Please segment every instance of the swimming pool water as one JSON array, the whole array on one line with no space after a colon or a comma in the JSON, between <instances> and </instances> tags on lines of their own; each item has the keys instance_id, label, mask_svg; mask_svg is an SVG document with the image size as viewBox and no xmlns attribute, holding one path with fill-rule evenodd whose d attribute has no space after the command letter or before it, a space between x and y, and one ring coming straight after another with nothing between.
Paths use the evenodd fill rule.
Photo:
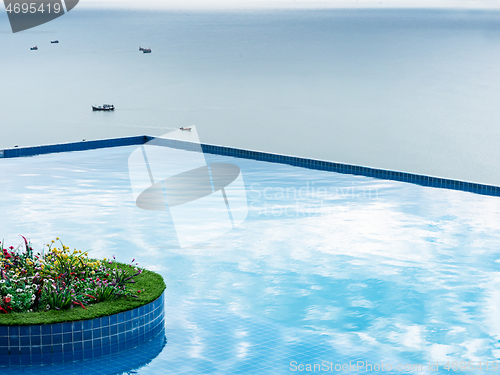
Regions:
<instances>
[{"instance_id":1,"label":"swimming pool water","mask_svg":"<svg viewBox=\"0 0 500 375\"><path fill-rule=\"evenodd\" d=\"M167 212L141 210L135 206L128 175L127 159L136 146L1 160L0 229L6 243L22 243L20 234L27 235L37 248L58 235L67 246L88 250L95 257L115 256L124 263L135 257L141 266L160 272L166 280L165 333L168 342L160 353L152 351L127 370L113 365L127 363L122 360L111 361L102 366L101 373L176 374L281 374L298 373L293 366L328 362L335 374L335 365L359 361L374 365L423 364L422 373L430 373L428 364L439 362L438 373L449 373L444 368L447 361L471 361L476 367L479 361L492 363L500 357L500 324L498 320L500 297L500 202L499 198L395 182L206 154L207 161L235 163L241 168L247 191L249 216L241 226L215 239L186 248L180 248L171 219ZM71 370L60 368L12 369L0 368L0 373L77 373L85 367L76 366Z\"/></svg>"}]
</instances>

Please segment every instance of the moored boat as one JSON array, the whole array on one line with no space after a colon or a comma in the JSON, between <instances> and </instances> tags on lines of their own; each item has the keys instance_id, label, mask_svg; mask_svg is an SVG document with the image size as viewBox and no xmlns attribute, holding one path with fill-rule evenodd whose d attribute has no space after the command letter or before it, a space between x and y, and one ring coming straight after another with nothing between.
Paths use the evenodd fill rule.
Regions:
<instances>
[{"instance_id":1,"label":"moored boat","mask_svg":"<svg viewBox=\"0 0 500 375\"><path fill-rule=\"evenodd\" d=\"M58 40L55 40L51 41L51 43L59 43L59 41Z\"/></svg>"},{"instance_id":2,"label":"moored boat","mask_svg":"<svg viewBox=\"0 0 500 375\"><path fill-rule=\"evenodd\" d=\"M30 50L38 50L38 47L36 46L32 47L31 46Z\"/></svg>"},{"instance_id":3,"label":"moored boat","mask_svg":"<svg viewBox=\"0 0 500 375\"><path fill-rule=\"evenodd\" d=\"M151 49L149 48L145 48L144 50L143 48L143 53L151 53Z\"/></svg>"},{"instance_id":4,"label":"moored boat","mask_svg":"<svg viewBox=\"0 0 500 375\"><path fill-rule=\"evenodd\" d=\"M181 127L178 129L186 131L191 131L192 128L190 127Z\"/></svg>"},{"instance_id":5,"label":"moored boat","mask_svg":"<svg viewBox=\"0 0 500 375\"><path fill-rule=\"evenodd\" d=\"M114 105L103 104L105 105L101 106L92 106L93 111L113 111L115 109Z\"/></svg>"}]
</instances>

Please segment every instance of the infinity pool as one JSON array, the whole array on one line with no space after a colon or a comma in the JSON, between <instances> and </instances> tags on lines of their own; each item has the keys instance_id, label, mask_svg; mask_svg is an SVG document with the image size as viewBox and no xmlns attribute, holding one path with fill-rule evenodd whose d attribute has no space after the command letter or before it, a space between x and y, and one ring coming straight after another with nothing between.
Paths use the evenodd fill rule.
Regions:
<instances>
[{"instance_id":1,"label":"infinity pool","mask_svg":"<svg viewBox=\"0 0 500 375\"><path fill-rule=\"evenodd\" d=\"M206 154L207 161L231 163L240 166L247 191L249 213L242 225L217 238L186 248L180 248L170 215L165 211L147 211L136 208L128 173L128 157L137 147L116 148L0 160L1 188L0 232L6 243L22 243L21 234L28 236L38 250L50 239L59 236L67 246L88 250L93 257L115 257L125 263L135 257L141 266L160 272L166 280L166 346L154 346L103 362L29 368L0 368L0 374L84 374L91 368L98 374L289 374L314 369L318 372L386 372L449 373L445 363L470 361L468 372L477 373L492 372L496 360L500 360L500 199L463 192L422 187L403 183Z\"/></svg>"}]
</instances>

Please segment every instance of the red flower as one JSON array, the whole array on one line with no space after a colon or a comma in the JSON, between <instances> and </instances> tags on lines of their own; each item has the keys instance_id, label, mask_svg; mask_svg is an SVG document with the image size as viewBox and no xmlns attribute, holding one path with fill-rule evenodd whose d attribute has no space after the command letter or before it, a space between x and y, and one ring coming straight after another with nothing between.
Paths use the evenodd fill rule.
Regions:
<instances>
[{"instance_id":1,"label":"red flower","mask_svg":"<svg viewBox=\"0 0 500 375\"><path fill-rule=\"evenodd\" d=\"M5 303L9 303L11 300L11 298L9 297L5 297L4 299Z\"/></svg>"}]
</instances>

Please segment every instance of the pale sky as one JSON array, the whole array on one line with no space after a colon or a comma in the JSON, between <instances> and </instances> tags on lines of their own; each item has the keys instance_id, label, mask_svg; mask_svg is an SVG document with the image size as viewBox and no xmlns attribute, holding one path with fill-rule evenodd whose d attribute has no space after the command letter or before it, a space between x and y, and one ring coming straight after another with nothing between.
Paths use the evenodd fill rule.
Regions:
<instances>
[{"instance_id":1,"label":"pale sky","mask_svg":"<svg viewBox=\"0 0 500 375\"><path fill-rule=\"evenodd\" d=\"M270 0L266 1L260 0L103 0L80 0L79 7L86 7L109 8L164 9L282 9L323 8L450 8L473 9L500 9L500 0L325 0L321 1L315 0Z\"/></svg>"}]
</instances>

